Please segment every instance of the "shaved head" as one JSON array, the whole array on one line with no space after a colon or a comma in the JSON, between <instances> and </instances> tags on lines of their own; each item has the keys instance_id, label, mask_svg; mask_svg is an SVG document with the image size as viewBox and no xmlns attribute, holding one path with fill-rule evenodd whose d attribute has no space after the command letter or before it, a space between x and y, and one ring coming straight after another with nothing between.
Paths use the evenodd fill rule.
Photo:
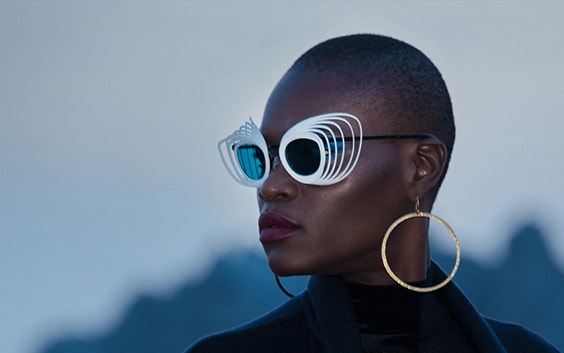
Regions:
<instances>
[{"instance_id":1,"label":"shaved head","mask_svg":"<svg viewBox=\"0 0 564 353\"><path fill-rule=\"evenodd\" d=\"M454 145L455 135L455 127L451 101L446 85L440 73L433 63L420 51L407 43L388 37L370 34L358 34L330 39L313 47L296 60L281 81L290 76L311 73L321 74L332 77L337 86L333 88L339 94L340 99L347 100L351 106L355 106L375 117L386 120L386 124L392 129L391 133L432 133L445 144L448 153L443 178L446 173ZM436 193L442 181L442 177L436 188Z\"/></svg>"}]
</instances>

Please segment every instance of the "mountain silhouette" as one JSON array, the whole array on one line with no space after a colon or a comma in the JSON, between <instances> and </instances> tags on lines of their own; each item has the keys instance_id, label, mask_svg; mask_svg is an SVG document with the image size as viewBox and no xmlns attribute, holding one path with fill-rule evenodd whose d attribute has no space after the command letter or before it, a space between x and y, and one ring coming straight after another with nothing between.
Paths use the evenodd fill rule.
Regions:
<instances>
[{"instance_id":1,"label":"mountain silhouette","mask_svg":"<svg viewBox=\"0 0 564 353\"><path fill-rule=\"evenodd\" d=\"M173 295L166 298L142 296L135 300L119 325L100 337L85 334L80 337L68 336L48 344L38 353L93 353L136 352L140 353L171 352L181 352L193 342L204 335L226 329L253 319L277 306L287 299L279 290L262 254L241 253L220 259L208 275L196 281L189 281ZM464 257L455 281L482 314L501 320L521 324L541 335L560 350L564 350L564 274L558 270L548 254L543 235L538 226L532 222L518 229L513 238L508 256L496 266L486 267ZM283 279L284 286L296 293L304 289L308 279L304 277ZM433 257L443 268L450 269L454 261L452 257L434 252Z\"/></svg>"}]
</instances>

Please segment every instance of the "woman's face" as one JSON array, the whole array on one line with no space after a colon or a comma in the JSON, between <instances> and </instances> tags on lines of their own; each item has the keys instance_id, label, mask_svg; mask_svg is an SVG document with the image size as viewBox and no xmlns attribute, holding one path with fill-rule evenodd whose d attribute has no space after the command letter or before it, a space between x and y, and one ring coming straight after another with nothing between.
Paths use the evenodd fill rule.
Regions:
<instances>
[{"instance_id":1,"label":"woman's face","mask_svg":"<svg viewBox=\"0 0 564 353\"><path fill-rule=\"evenodd\" d=\"M381 242L386 230L396 218L414 209L405 189L407 171L412 165L407 156L409 142L364 141L359 161L352 173L343 181L327 186L315 186L302 184L291 178L282 165L277 164L265 182L257 191L259 209L261 214L259 221L260 238L273 272L279 275L339 275L352 280L369 281L377 276L386 282L391 282L384 270L380 255ZM337 87L333 79L315 74L290 74L276 87L268 102L261 127L261 131L268 144L277 144L288 129L303 119L324 113L343 112L357 116L362 122L365 136L391 133L382 117L371 116L358 105L346 101L333 87Z\"/></svg>"}]
</instances>

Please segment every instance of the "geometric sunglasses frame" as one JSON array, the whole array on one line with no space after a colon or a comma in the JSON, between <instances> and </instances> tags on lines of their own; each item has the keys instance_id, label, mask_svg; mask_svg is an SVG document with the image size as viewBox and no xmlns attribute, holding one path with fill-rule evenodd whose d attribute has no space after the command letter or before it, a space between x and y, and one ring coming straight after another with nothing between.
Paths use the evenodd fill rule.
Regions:
<instances>
[{"instance_id":1,"label":"geometric sunglasses frame","mask_svg":"<svg viewBox=\"0 0 564 353\"><path fill-rule=\"evenodd\" d=\"M334 184L344 179L352 172L360 156L363 140L372 140L393 139L437 137L427 133L370 136L363 137L363 132L360 120L353 115L346 113L328 113L304 119L290 128L282 137L279 146L268 146L258 127L251 119L232 134L218 143L218 149L224 165L233 179L244 186L255 187L260 187L269 175L272 163L269 149L278 148L278 153L281 163L292 178L301 183L320 186ZM298 140L308 140L319 148L319 159L317 169L304 175L297 172L292 166L292 154L288 155L287 150L292 150L290 146ZM264 169L263 174L250 177L243 169L238 158L238 148L250 145L254 145L263 155Z\"/></svg>"}]
</instances>

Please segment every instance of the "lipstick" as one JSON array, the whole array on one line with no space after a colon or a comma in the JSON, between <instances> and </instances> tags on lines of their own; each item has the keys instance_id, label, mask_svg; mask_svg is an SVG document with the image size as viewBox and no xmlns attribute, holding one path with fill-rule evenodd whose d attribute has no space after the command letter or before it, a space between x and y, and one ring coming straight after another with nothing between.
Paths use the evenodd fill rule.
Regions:
<instances>
[{"instance_id":1,"label":"lipstick","mask_svg":"<svg viewBox=\"0 0 564 353\"><path fill-rule=\"evenodd\" d=\"M272 242L289 237L295 233L300 227L300 226L276 212L265 212L260 215L259 220L259 226L260 236L259 240L263 243Z\"/></svg>"}]
</instances>

